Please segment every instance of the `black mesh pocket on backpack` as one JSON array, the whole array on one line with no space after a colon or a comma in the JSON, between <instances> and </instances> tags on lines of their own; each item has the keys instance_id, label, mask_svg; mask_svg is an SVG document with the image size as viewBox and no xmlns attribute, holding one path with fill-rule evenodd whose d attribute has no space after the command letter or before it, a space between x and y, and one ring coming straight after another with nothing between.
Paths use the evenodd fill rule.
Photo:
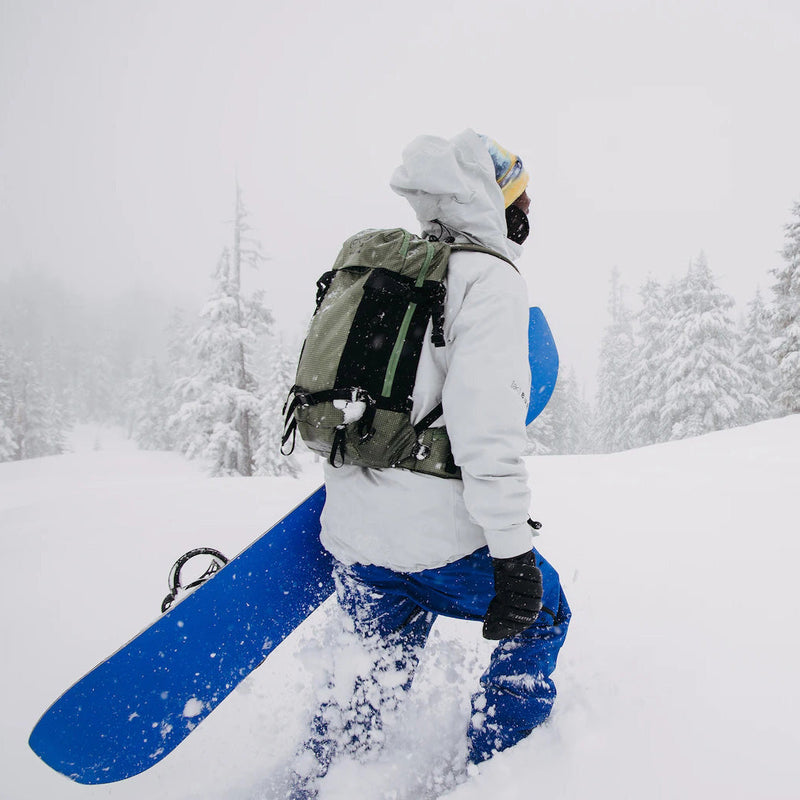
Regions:
<instances>
[{"instance_id":1,"label":"black mesh pocket on backpack","mask_svg":"<svg viewBox=\"0 0 800 800\"><path fill-rule=\"evenodd\" d=\"M336 389L355 386L365 389L380 407L401 411L409 410L422 343L431 312L431 290L426 286L416 288L414 280L391 271L378 268L373 270L363 289L363 296L359 304L340 360L335 383Z\"/></svg>"}]
</instances>

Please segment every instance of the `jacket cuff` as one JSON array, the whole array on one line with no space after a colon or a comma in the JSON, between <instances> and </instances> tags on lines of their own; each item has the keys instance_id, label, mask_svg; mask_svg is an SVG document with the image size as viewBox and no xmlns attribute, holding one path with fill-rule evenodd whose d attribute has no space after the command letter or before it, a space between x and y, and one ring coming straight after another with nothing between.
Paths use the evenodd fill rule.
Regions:
<instances>
[{"instance_id":1,"label":"jacket cuff","mask_svg":"<svg viewBox=\"0 0 800 800\"><path fill-rule=\"evenodd\" d=\"M493 558L511 558L532 550L532 536L531 529L526 521L514 527L499 531L485 531L485 537L489 548L490 554Z\"/></svg>"}]
</instances>

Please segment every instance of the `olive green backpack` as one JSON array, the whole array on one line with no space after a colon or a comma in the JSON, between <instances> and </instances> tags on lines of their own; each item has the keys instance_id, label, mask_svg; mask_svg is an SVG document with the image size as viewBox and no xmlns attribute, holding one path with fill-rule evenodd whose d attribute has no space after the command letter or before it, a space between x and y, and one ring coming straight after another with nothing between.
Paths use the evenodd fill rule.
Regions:
<instances>
[{"instance_id":1,"label":"olive green backpack","mask_svg":"<svg viewBox=\"0 0 800 800\"><path fill-rule=\"evenodd\" d=\"M482 246L422 239L402 229L364 231L346 240L333 266L318 280L317 304L299 360L295 382L285 406L284 449L297 432L312 451L327 458L334 467L346 464L374 468L398 467L448 478L460 478L460 471L453 460L445 427L430 427L442 414L441 404L414 426L410 421L414 383L425 334L431 320L431 340L436 347L444 346L444 322L445 280L449 256L452 250L476 250L509 260Z\"/></svg>"}]
</instances>

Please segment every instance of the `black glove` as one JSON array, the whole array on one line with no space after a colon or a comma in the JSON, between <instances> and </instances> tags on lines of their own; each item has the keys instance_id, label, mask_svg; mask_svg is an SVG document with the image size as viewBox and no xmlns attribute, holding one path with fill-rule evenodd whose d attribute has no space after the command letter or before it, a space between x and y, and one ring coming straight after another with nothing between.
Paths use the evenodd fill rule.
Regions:
<instances>
[{"instance_id":1,"label":"black glove","mask_svg":"<svg viewBox=\"0 0 800 800\"><path fill-rule=\"evenodd\" d=\"M527 552L515 557L504 559L493 559L494 570L495 596L491 601L484 619L483 630L484 639L497 640L516 635L531 626L535 621L542 607L543 585L541 572L535 564L534 552Z\"/></svg>"}]
</instances>

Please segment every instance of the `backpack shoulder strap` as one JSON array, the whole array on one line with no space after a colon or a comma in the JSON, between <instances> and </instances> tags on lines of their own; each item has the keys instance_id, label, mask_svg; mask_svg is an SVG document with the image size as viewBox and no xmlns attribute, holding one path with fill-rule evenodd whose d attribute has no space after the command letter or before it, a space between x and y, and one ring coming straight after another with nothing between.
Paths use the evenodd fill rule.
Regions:
<instances>
[{"instance_id":1,"label":"backpack shoulder strap","mask_svg":"<svg viewBox=\"0 0 800 800\"><path fill-rule=\"evenodd\" d=\"M514 262L510 259L494 250L481 245L469 243L460 243L458 244L451 244L450 247L451 251L469 251L486 253L504 261L514 268L518 273L519 271Z\"/></svg>"}]
</instances>

